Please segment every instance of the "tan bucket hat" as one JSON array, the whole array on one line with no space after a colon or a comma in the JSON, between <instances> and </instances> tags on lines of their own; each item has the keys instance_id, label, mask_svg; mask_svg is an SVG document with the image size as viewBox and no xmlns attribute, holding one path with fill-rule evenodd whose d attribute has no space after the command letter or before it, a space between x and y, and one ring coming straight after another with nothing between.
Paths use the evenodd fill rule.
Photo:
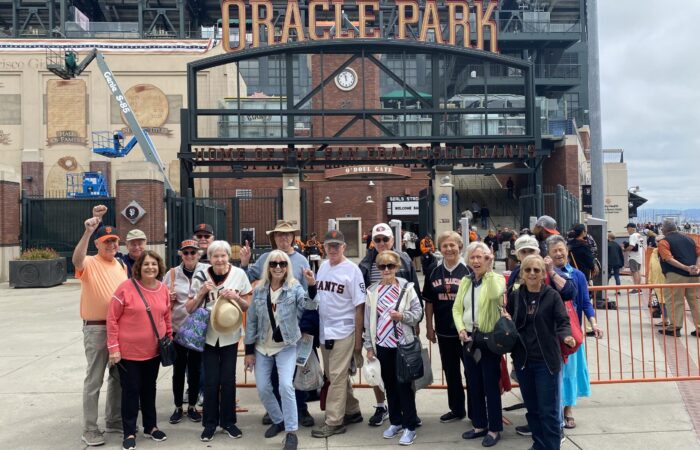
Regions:
<instances>
[{"instance_id":1,"label":"tan bucket hat","mask_svg":"<svg viewBox=\"0 0 700 450\"><path fill-rule=\"evenodd\" d=\"M269 236L276 232L289 233L293 233L297 234L300 230L293 226L291 222L283 220L278 220L274 229L265 232Z\"/></svg>"},{"instance_id":2,"label":"tan bucket hat","mask_svg":"<svg viewBox=\"0 0 700 450\"><path fill-rule=\"evenodd\" d=\"M234 301L219 296L212 310L211 317L211 324L215 331L220 334L231 334L241 327L243 322L243 314L238 304Z\"/></svg>"}]
</instances>

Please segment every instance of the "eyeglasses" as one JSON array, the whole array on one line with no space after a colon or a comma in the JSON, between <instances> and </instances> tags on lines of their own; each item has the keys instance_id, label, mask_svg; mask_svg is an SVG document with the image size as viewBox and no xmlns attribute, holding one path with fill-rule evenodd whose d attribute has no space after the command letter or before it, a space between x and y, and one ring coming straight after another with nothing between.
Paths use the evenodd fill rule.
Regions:
<instances>
[{"instance_id":1,"label":"eyeglasses","mask_svg":"<svg viewBox=\"0 0 700 450\"><path fill-rule=\"evenodd\" d=\"M393 264L377 264L377 268L381 271L387 270L392 270L396 269L397 265Z\"/></svg>"},{"instance_id":2,"label":"eyeglasses","mask_svg":"<svg viewBox=\"0 0 700 450\"><path fill-rule=\"evenodd\" d=\"M213 235L203 234L199 234L194 236L198 239L207 239Z\"/></svg>"},{"instance_id":3,"label":"eyeglasses","mask_svg":"<svg viewBox=\"0 0 700 450\"><path fill-rule=\"evenodd\" d=\"M525 273L533 273L538 274L542 272L543 271L539 268L535 268L529 267L523 269Z\"/></svg>"},{"instance_id":4,"label":"eyeglasses","mask_svg":"<svg viewBox=\"0 0 700 450\"><path fill-rule=\"evenodd\" d=\"M199 253L195 250L191 250L193 251L182 251L182 254L185 256L190 256L198 254Z\"/></svg>"},{"instance_id":5,"label":"eyeglasses","mask_svg":"<svg viewBox=\"0 0 700 450\"><path fill-rule=\"evenodd\" d=\"M269 265L271 269L272 268L276 268L278 267L283 268L287 268L288 264L286 261L270 261Z\"/></svg>"},{"instance_id":6,"label":"eyeglasses","mask_svg":"<svg viewBox=\"0 0 700 450\"><path fill-rule=\"evenodd\" d=\"M376 237L372 239L376 243L385 243L389 242L391 238L387 237Z\"/></svg>"}]
</instances>

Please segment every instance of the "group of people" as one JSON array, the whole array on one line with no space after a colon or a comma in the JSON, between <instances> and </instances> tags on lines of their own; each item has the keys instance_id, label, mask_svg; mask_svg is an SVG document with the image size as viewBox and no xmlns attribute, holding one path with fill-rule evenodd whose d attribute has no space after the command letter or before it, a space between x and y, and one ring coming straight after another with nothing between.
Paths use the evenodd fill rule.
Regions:
<instances>
[{"instance_id":1,"label":"group of people","mask_svg":"<svg viewBox=\"0 0 700 450\"><path fill-rule=\"evenodd\" d=\"M316 425L306 403L308 392L296 390L297 348L303 340L313 340L313 359L320 349L325 385L325 418L310 434L320 439L346 432L349 425L364 421L349 375L368 361L379 361L384 388L374 388L376 404L368 425L377 427L389 420L382 437L411 446L421 424L413 384L400 379L398 349L419 339L422 317L428 341L437 342L447 385L448 412L439 417L444 424L468 417L473 426L461 436L465 439L481 438L483 447L495 446L501 438L502 426L500 381L505 369L504 358L484 344L483 335L490 333L501 316L512 317L521 337L512 354L526 407L528 424L517 428L521 434L532 434L535 448L559 448L561 427L574 428L573 409L577 397L590 394L583 346L563 364L560 343L574 345L564 301L572 301L579 316L584 315L592 322L596 337L601 337L589 299L584 275L569 265L567 241L557 233L553 219L545 217L530 234L519 237L514 246L521 264L507 279L495 272L493 248L480 241L469 243L463 260L464 242L460 234L450 231L437 235L437 246L444 259L425 268L425 282L421 290L411 256L394 249L394 231L383 222L371 228L372 247L358 265L345 257L346 242L342 232L332 229L324 235L322 250L325 259L316 273L309 267L309 260L294 248L298 231L290 222L280 221L268 233L272 250L252 261L248 244L240 249L240 268L232 264L231 245L214 237L213 227L201 223L179 247L181 263L167 271L162 257L146 247L146 235L135 229L127 235L128 255L120 255L118 230L100 222L107 208L96 206L72 258L82 284L81 303L87 370L83 400L84 418L83 442L92 446L106 442L97 424L97 404L105 370L109 370L105 432L123 432L123 449L135 449L138 411L142 413L144 436L160 442L168 438L158 426L155 404L156 381L161 363L160 338L177 338L189 316L206 312L206 337L202 352L175 342L176 355L172 379L174 410L169 422L175 425L185 418L202 424L201 441L212 441L220 428L230 439L243 437L236 423L236 370L239 343L245 327L245 368L254 371L259 398L265 409L266 439L284 433L283 449L292 450L298 447L297 429ZM94 240L98 255L86 256L89 240ZM195 407L200 390L203 394L203 415ZM462 367L467 379L467 396L462 383ZM186 410L183 389L188 385Z\"/></svg>"}]
</instances>

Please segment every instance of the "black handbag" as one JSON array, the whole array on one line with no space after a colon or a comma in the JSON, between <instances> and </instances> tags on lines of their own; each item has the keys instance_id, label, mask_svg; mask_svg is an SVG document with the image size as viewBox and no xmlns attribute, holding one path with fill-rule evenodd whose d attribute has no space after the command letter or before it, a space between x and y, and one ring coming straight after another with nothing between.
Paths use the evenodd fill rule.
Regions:
<instances>
[{"instance_id":1,"label":"black handbag","mask_svg":"<svg viewBox=\"0 0 700 450\"><path fill-rule=\"evenodd\" d=\"M165 367L173 365L175 361L177 354L173 341L166 335L161 338L158 333L156 325L151 312L150 306L145 299L136 281L132 277L132 282L134 285L146 308L158 345L161 364Z\"/></svg>"},{"instance_id":2,"label":"black handbag","mask_svg":"<svg viewBox=\"0 0 700 450\"><path fill-rule=\"evenodd\" d=\"M405 344L400 344L398 334L396 328L396 321L394 321L394 335L397 340L397 348L396 365L397 379L399 383L409 383L421 378L424 374L424 368L422 354L422 349L419 338L415 337L411 343ZM403 288L398 298L395 310L397 311L407 288Z\"/></svg>"}]
</instances>

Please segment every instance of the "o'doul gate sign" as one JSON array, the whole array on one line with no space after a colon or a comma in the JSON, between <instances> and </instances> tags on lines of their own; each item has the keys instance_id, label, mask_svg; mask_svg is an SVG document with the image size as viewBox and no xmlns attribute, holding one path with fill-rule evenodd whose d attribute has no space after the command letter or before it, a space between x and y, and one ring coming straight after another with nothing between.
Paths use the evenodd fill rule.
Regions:
<instances>
[{"instance_id":1,"label":"o'doul gate sign","mask_svg":"<svg viewBox=\"0 0 700 450\"><path fill-rule=\"evenodd\" d=\"M376 0L357 0L353 2L342 0L311 0L301 8L297 0L288 0L286 7L274 4L269 0L222 0L223 48L228 52L236 52L249 48L258 48L261 44L261 34L266 40L266 45L276 45L297 42L339 39L378 39L389 38L401 40L416 40L413 32L408 29L419 30L417 41L425 42L429 40L440 44L485 50L485 29L489 31L489 51L497 53L497 26L494 15L498 0L427 0L423 6L414 0L390 0L381 5L387 23L380 23L380 2ZM387 19L394 14L386 14L387 7L395 10L396 21ZM231 36L238 36L237 47L231 47ZM473 31L469 18L473 12L475 19ZM471 41L469 34L475 31L476 41ZM353 18L347 16L349 10L353 10ZM252 40L249 46L246 37L250 35ZM458 43L458 30L462 32Z\"/></svg>"}]
</instances>

